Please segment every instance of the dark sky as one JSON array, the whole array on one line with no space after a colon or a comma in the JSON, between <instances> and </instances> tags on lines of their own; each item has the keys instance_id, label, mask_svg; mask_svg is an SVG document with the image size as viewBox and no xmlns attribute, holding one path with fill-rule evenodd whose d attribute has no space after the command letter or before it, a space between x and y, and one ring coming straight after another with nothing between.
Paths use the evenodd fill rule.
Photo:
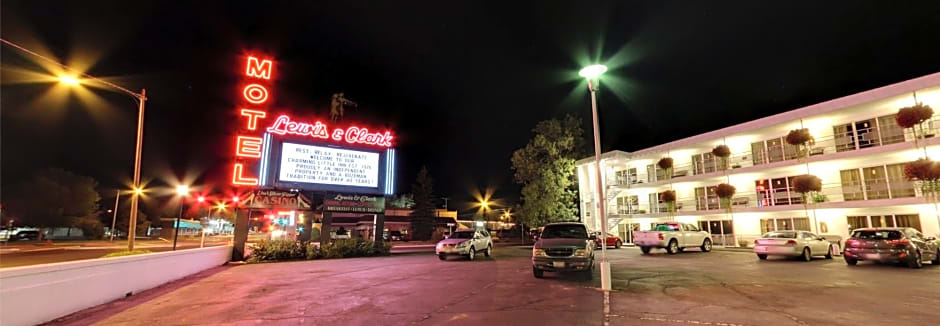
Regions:
<instances>
[{"instance_id":1,"label":"dark sky","mask_svg":"<svg viewBox=\"0 0 940 326\"><path fill-rule=\"evenodd\" d=\"M516 199L519 187L511 183L510 152L525 145L537 121L570 114L583 118L586 137L590 137L590 105L586 87L575 75L581 66L598 60L611 66L599 94L603 150L635 150L838 97L940 71L940 1L907 2L762 2L480 1L335 1L313 4L303 1L266 2L152 1L2 1L2 37L66 61L88 66L88 74L108 77L134 90L147 87L149 98L146 117L144 177L158 184L181 178L198 178L197 183L224 182L229 161L240 56L250 51L265 51L277 60L276 107L293 110L297 116L326 117L329 95L341 91L361 106L347 113L347 119L396 131L400 151L399 192L408 192L419 167L427 165L436 181L436 192L462 207L475 188L496 188L495 198ZM97 178L106 190L131 179L136 109L129 97L95 89L100 100L89 104L74 94L58 101L40 101L55 85L39 83L24 84L18 71L39 69L4 45L2 52L2 187L17 182L36 168L54 166Z\"/></svg>"}]
</instances>

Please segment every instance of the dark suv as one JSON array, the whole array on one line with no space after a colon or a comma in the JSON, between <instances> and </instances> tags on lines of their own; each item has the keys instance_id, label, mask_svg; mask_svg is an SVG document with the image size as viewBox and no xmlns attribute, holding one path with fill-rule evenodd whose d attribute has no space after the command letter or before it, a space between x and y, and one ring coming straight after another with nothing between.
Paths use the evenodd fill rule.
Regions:
<instances>
[{"instance_id":1,"label":"dark suv","mask_svg":"<svg viewBox=\"0 0 940 326\"><path fill-rule=\"evenodd\" d=\"M856 265L859 260L869 260L878 262L905 263L912 268L921 268L924 260L930 260L934 264L940 264L940 251L936 237L926 237L914 228L907 228L887 227L885 228L864 228L854 230L849 238L845 241L844 258L847 265Z\"/></svg>"},{"instance_id":2,"label":"dark suv","mask_svg":"<svg viewBox=\"0 0 940 326\"><path fill-rule=\"evenodd\" d=\"M545 226L533 248L532 262L533 268L533 273L536 278L542 278L545 271L556 272L580 272L585 278L591 278L594 259L593 250L595 246L593 237L589 237L586 227L580 223L554 223Z\"/></svg>"}]
</instances>

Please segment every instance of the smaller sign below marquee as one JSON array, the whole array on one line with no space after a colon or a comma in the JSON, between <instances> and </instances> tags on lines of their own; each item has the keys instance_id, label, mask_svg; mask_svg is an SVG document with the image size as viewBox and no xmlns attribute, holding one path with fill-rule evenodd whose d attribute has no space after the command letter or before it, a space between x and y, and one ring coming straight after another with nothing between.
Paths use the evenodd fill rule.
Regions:
<instances>
[{"instance_id":1,"label":"smaller sign below marquee","mask_svg":"<svg viewBox=\"0 0 940 326\"><path fill-rule=\"evenodd\" d=\"M324 211L333 212L371 213L385 213L385 196L351 195L332 193L327 193L324 199Z\"/></svg>"},{"instance_id":2,"label":"smaller sign below marquee","mask_svg":"<svg viewBox=\"0 0 940 326\"><path fill-rule=\"evenodd\" d=\"M275 190L256 190L250 205L253 208L266 208L289 209L306 209L310 208L309 202L305 201L299 193Z\"/></svg>"}]
</instances>

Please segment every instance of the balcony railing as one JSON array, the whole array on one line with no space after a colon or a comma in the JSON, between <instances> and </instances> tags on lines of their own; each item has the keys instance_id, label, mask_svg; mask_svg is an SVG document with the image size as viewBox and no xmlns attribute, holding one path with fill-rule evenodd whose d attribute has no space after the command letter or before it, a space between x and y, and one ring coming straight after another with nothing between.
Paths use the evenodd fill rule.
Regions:
<instances>
[{"instance_id":1,"label":"balcony railing","mask_svg":"<svg viewBox=\"0 0 940 326\"><path fill-rule=\"evenodd\" d=\"M720 213L727 209L729 203L732 210L747 208L751 209L765 207L792 206L796 208L802 208L803 202L803 196L799 193L791 191L763 192L750 191L735 194L728 203L722 202L719 198L713 197L698 199L694 197L679 197L675 203L675 212L678 214L696 212L713 211ZM847 201L913 197L921 195L915 188L914 182L906 181L890 180L890 188L887 182L880 181L874 182L867 182L864 186L860 184L824 184L820 192L807 194L806 198L811 203L842 202ZM667 203L661 203L630 205L617 205L613 202L608 211L618 215L668 213L669 209Z\"/></svg>"},{"instance_id":2,"label":"balcony railing","mask_svg":"<svg viewBox=\"0 0 940 326\"><path fill-rule=\"evenodd\" d=\"M881 131L871 128L864 128L852 133L846 133L846 137L838 137L834 135L816 138L813 145L801 151L796 147L783 143L779 147L765 148L761 153L754 153L750 150L733 153L728 157L726 165L719 164L718 158L703 162L703 166L697 168L693 162L674 165L672 179L688 176L697 175L736 169L779 162L795 160L804 157L810 157L850 151L903 142L913 142L914 136L907 128L903 132L903 138L899 134L885 135L886 127ZM935 116L925 125L926 134L925 138L932 138L940 133L940 116ZM648 181L654 182L669 180L665 178L649 178L646 174L638 175L633 184ZM617 183L625 186L631 183Z\"/></svg>"}]
</instances>

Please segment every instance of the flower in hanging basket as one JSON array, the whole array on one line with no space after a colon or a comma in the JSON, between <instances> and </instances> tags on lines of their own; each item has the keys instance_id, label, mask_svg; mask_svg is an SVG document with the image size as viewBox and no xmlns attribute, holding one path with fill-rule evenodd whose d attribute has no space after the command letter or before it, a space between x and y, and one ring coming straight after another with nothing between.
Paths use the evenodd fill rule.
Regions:
<instances>
[{"instance_id":1,"label":"flower in hanging basket","mask_svg":"<svg viewBox=\"0 0 940 326\"><path fill-rule=\"evenodd\" d=\"M669 169L673 167L673 159L669 157L662 157L657 163L658 167L664 170L665 170Z\"/></svg>"},{"instance_id":2,"label":"flower in hanging basket","mask_svg":"<svg viewBox=\"0 0 940 326\"><path fill-rule=\"evenodd\" d=\"M735 187L729 184L725 183L718 184L715 190L716 195L720 198L730 198L734 195L736 191Z\"/></svg>"},{"instance_id":3,"label":"flower in hanging basket","mask_svg":"<svg viewBox=\"0 0 940 326\"><path fill-rule=\"evenodd\" d=\"M904 174L907 179L911 181L927 181L940 179L940 164L924 158L905 163L904 168Z\"/></svg>"},{"instance_id":4,"label":"flower in hanging basket","mask_svg":"<svg viewBox=\"0 0 940 326\"><path fill-rule=\"evenodd\" d=\"M712 150L712 154L717 157L725 158L730 156L731 153L729 147L725 145L718 145Z\"/></svg>"},{"instance_id":5,"label":"flower in hanging basket","mask_svg":"<svg viewBox=\"0 0 940 326\"><path fill-rule=\"evenodd\" d=\"M925 105L921 103L919 103L913 106L915 112L916 112L918 119L922 122L926 121L932 118L933 114L934 114L933 110L929 105Z\"/></svg>"},{"instance_id":6,"label":"flower in hanging basket","mask_svg":"<svg viewBox=\"0 0 940 326\"><path fill-rule=\"evenodd\" d=\"M660 194L660 200L667 203L670 202L675 202L676 200L676 194L674 190L666 190Z\"/></svg>"},{"instance_id":7,"label":"flower in hanging basket","mask_svg":"<svg viewBox=\"0 0 940 326\"><path fill-rule=\"evenodd\" d=\"M895 119L898 125L903 128L911 128L918 124L928 120L932 117L934 112L930 106L919 103L910 107L901 108L895 116Z\"/></svg>"},{"instance_id":8,"label":"flower in hanging basket","mask_svg":"<svg viewBox=\"0 0 940 326\"><path fill-rule=\"evenodd\" d=\"M817 192L821 191L821 179L816 176L807 174L794 177L791 180L791 186L794 191L801 193Z\"/></svg>"},{"instance_id":9,"label":"flower in hanging basket","mask_svg":"<svg viewBox=\"0 0 940 326\"><path fill-rule=\"evenodd\" d=\"M813 142L813 137L806 128L792 130L788 133L785 139L788 144L796 146L799 145L805 145Z\"/></svg>"}]
</instances>

